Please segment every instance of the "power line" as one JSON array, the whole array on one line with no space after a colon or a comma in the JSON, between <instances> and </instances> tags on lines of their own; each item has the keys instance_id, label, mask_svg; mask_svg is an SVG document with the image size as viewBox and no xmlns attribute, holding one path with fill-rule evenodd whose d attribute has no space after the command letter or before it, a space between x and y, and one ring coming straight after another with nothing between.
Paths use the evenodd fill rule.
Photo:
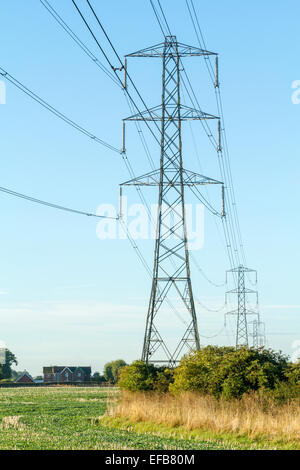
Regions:
<instances>
[{"instance_id":1,"label":"power line","mask_svg":"<svg viewBox=\"0 0 300 470\"><path fill-rule=\"evenodd\" d=\"M158 2L159 7L161 12L166 25L166 27L170 36L172 35L171 32L169 25L163 10L161 5L160 0L157 0Z\"/></svg>"},{"instance_id":2,"label":"power line","mask_svg":"<svg viewBox=\"0 0 300 470\"><path fill-rule=\"evenodd\" d=\"M123 85L121 80L117 73L117 70L121 70L113 66L112 62L110 60L100 44L90 26L76 3L75 0L72 1L78 13L82 19L93 38L100 49L106 60L116 76L120 83ZM108 35L102 24L99 19L89 0L86 0L99 26L104 34L112 49L122 69L124 65L121 59ZM160 147L160 141L147 121L144 117L135 101L129 92L128 87L124 87L124 90L127 95L135 108L147 126L150 132ZM146 110L152 118L151 110L148 107L138 89L127 70L125 72L127 78L133 87L138 96ZM161 131L156 121L154 123L161 136Z\"/></svg>"},{"instance_id":3,"label":"power line","mask_svg":"<svg viewBox=\"0 0 300 470\"><path fill-rule=\"evenodd\" d=\"M55 20L71 38L80 48L92 61L96 65L120 88L122 88L120 84L116 79L114 75L107 69L91 51L88 47L75 33L57 12L50 4L47 0L40 0L41 3L45 8L51 15Z\"/></svg>"},{"instance_id":4,"label":"power line","mask_svg":"<svg viewBox=\"0 0 300 470\"><path fill-rule=\"evenodd\" d=\"M206 306L206 305L196 298L197 303L207 311L211 313L218 313L225 309L226 305L226 303L225 303L220 307L216 309L212 309L212 308Z\"/></svg>"},{"instance_id":5,"label":"power line","mask_svg":"<svg viewBox=\"0 0 300 470\"><path fill-rule=\"evenodd\" d=\"M99 60L90 50L83 42L74 32L57 12L49 3L47 0L40 0L41 3L57 22L67 33L74 41L86 54L92 61L94 63L109 76L120 89L124 89L120 82L116 78ZM143 146L148 159L152 161L150 164L153 163L147 144L144 137L143 132L138 122L136 122L136 126ZM132 113L134 112L130 101L125 91L124 94L127 101L129 107Z\"/></svg>"},{"instance_id":6,"label":"power line","mask_svg":"<svg viewBox=\"0 0 300 470\"><path fill-rule=\"evenodd\" d=\"M106 38L114 53L118 61L121 66L120 68L114 67L95 35L87 21L78 6L75 0L71 0L87 28L97 44L109 65L111 67L120 83L122 82L116 71L124 68L124 65L118 53L101 22L98 16L92 6L89 0L86 1L96 20L98 24ZM160 147L161 142L159 138L158 138L149 124L148 120L146 119L128 90L128 86L123 87L126 94L137 111L139 115L144 122L147 126L150 132ZM130 75L126 68L125 73L127 78L133 87L138 96L149 115L152 119L153 114L145 102L141 94ZM162 133L155 119L154 118L153 122L161 137Z\"/></svg>"},{"instance_id":7,"label":"power line","mask_svg":"<svg viewBox=\"0 0 300 470\"><path fill-rule=\"evenodd\" d=\"M196 106L201 110L200 105L193 88L190 80L185 69L183 62L181 60L181 67L183 72L184 72L187 83L186 85L185 81L182 76L182 81L187 94L190 100L193 107L196 108ZM232 246L229 235L230 234L230 230L227 225L227 221L226 217L221 217L222 225L226 246L227 253L230 265L233 268L235 264L234 261L234 256L232 252ZM217 150L218 148L218 144L211 130L209 124L205 120L201 120L200 122L214 149ZM219 215L212 207L209 201L206 201L202 194L201 196L206 202L206 206L210 212L214 215ZM150 0L155 15L161 26L161 23L158 17L158 15L152 1ZM170 34L171 32L169 26L166 19L167 28ZM160 3L160 8L163 15L166 18ZM204 48L200 42L200 48L206 50L206 46ZM191 90L191 94L188 89L187 84L188 84ZM222 176L224 174L221 172ZM200 196L200 192L198 191L198 192Z\"/></svg>"},{"instance_id":8,"label":"power line","mask_svg":"<svg viewBox=\"0 0 300 470\"><path fill-rule=\"evenodd\" d=\"M113 70L118 80L122 83L119 76L116 72L117 68L113 66L110 60L100 44L94 33L88 23L75 1L76 0L71 0L81 18L104 56L109 65ZM135 101L129 92L127 87L124 87L123 90L128 99L129 103L131 103L138 112L141 117L154 137L160 147L160 141L154 133L151 127L147 121L144 117ZM122 64L121 58L116 50L98 17L90 2L87 0L87 2L97 22L108 41L120 64ZM152 114L127 70L126 69L125 73L140 99L143 104L151 117ZM133 170L128 158L126 151L125 150L122 154L123 159L132 178L136 178L135 177ZM140 188L137 188L140 197L147 207L147 204L143 195ZM154 123L160 134L161 134L161 130L155 120ZM141 139L143 139L143 145L146 146L145 139L141 136ZM148 150L148 158L152 160L150 154ZM153 160L149 163L153 165Z\"/></svg>"},{"instance_id":9,"label":"power line","mask_svg":"<svg viewBox=\"0 0 300 470\"><path fill-rule=\"evenodd\" d=\"M199 265L195 257L190 254L190 256L191 258L198 270L207 282L213 286L217 288L224 287L226 284L226 282L219 284L218 284L214 282L208 277L204 271Z\"/></svg>"},{"instance_id":10,"label":"power line","mask_svg":"<svg viewBox=\"0 0 300 470\"><path fill-rule=\"evenodd\" d=\"M133 113L131 102L128 97L120 81L110 72L106 69L104 65L100 63L96 57L71 29L66 23L58 14L50 4L45 0L40 0L43 5L55 19L79 46L91 59L95 64L100 66L101 69L108 73L109 77L119 86L119 88L123 89L124 93L126 99L130 110ZM136 126L143 146L150 163L153 165L153 161L142 130L138 122L136 122ZM123 157L124 162L131 175L133 174L133 170L127 157L126 152L124 152ZM47 4L49 7L48 9Z\"/></svg>"},{"instance_id":11,"label":"power line","mask_svg":"<svg viewBox=\"0 0 300 470\"><path fill-rule=\"evenodd\" d=\"M69 125L88 137L94 141L119 154L122 151L114 147L93 134L89 131L78 124L59 111L48 103L35 93L29 89L6 71L0 66L0 75L2 76L20 90L53 114L57 117L62 120Z\"/></svg>"},{"instance_id":12,"label":"power line","mask_svg":"<svg viewBox=\"0 0 300 470\"><path fill-rule=\"evenodd\" d=\"M111 62L95 35L81 11L74 0L72 1L77 11L90 33L104 56L110 67L111 67L120 83L122 83L116 71L116 67L113 66ZM120 57L107 34L96 13L88 0L86 0L97 21L109 43L112 48L114 53L121 64L122 62ZM126 151L125 150L122 154L123 160L131 177L132 178L136 178L131 164L128 158ZM142 114L127 88L123 87L124 92L130 108L130 102L142 117ZM126 70L126 74L144 105L149 112L151 114L139 91L133 81L128 72ZM146 201L140 188L136 188L140 198L147 208L150 214L150 211ZM160 145L160 141L153 132L147 121L143 119L146 124L159 145ZM159 130L157 123L155 123L156 126ZM145 140L143 145L146 146ZM151 162L151 157L149 154L150 160Z\"/></svg>"},{"instance_id":13,"label":"power line","mask_svg":"<svg viewBox=\"0 0 300 470\"><path fill-rule=\"evenodd\" d=\"M19 193L10 189L2 187L0 187L0 191L9 195L19 198L27 200L31 202L39 204L50 207L56 209L87 216L89 217L102 218L109 219L118 220L118 217L112 217L99 215L92 213L87 212L74 209L59 205L38 199L21 193Z\"/></svg>"},{"instance_id":14,"label":"power line","mask_svg":"<svg viewBox=\"0 0 300 470\"><path fill-rule=\"evenodd\" d=\"M163 28L162 23L157 12L152 0L150 0L151 5L155 15L161 31L164 37L165 37L165 33Z\"/></svg>"},{"instance_id":15,"label":"power line","mask_svg":"<svg viewBox=\"0 0 300 470\"><path fill-rule=\"evenodd\" d=\"M237 227L238 223L237 214L232 214L232 209L236 210L236 203L232 201L233 190L232 185L233 183L229 176L230 170L230 164L228 155L225 155L225 160L223 157L223 148L216 144L216 142L212 135L207 134L218 153L218 161L222 178L230 194L225 193L225 199L230 201L226 204L227 210L227 216L222 219L222 226L226 242L226 246L230 263L232 268L240 262L237 240L241 240ZM204 39L197 16L194 5L192 0L190 0L195 17L194 21L191 8L189 6L188 0L186 0L186 3L191 19L198 41L200 48L206 50L206 45ZM219 86L216 86L216 81L214 75L214 71L209 57L205 57L205 62L210 76L215 88L216 99L219 115L224 127L224 118L221 103L220 91ZM197 99L187 76L188 82L197 103ZM193 103L193 100L189 94L189 97ZM225 128L220 131L224 133ZM240 249L242 246L242 242L240 242ZM199 32L197 30L196 25L198 26Z\"/></svg>"},{"instance_id":16,"label":"power line","mask_svg":"<svg viewBox=\"0 0 300 470\"><path fill-rule=\"evenodd\" d=\"M225 148L224 151L225 160L222 154L223 150L221 148L220 163L223 167L225 177L228 182L227 186L228 188L231 201L228 205L229 216L232 220L228 222L233 226L233 240L236 247L235 250L238 257L238 243L241 254L245 264L246 262L244 248L241 233L235 197L232 175L229 156L228 145L224 121L224 117L221 94L219 86L215 86L215 92L218 109L223 125L222 133L223 132ZM204 37L202 32L193 0L190 0L191 9L189 5L188 0L186 0L186 3L193 26L200 46L206 48ZM212 81L214 84L214 72L209 56L205 62ZM233 211L233 216L231 212L231 207ZM194 13L195 20L192 18ZM240 259L236 260L239 264Z\"/></svg>"},{"instance_id":17,"label":"power line","mask_svg":"<svg viewBox=\"0 0 300 470\"><path fill-rule=\"evenodd\" d=\"M218 333L212 336L206 336L199 334L200 337L206 339L213 339L219 336L224 332L225 328L223 327Z\"/></svg>"}]
</instances>

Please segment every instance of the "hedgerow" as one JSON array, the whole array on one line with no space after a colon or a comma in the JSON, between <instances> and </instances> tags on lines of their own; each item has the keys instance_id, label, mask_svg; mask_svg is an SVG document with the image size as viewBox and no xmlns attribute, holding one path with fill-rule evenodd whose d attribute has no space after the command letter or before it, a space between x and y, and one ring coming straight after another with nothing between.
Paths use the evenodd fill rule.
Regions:
<instances>
[{"instance_id":1,"label":"hedgerow","mask_svg":"<svg viewBox=\"0 0 300 470\"><path fill-rule=\"evenodd\" d=\"M134 361L132 364L121 369L119 375L119 380L118 384L121 390L122 389L134 392L141 391L155 391L163 393L168 391L170 383L172 383L174 371L163 367L156 367L152 364L147 364L141 361Z\"/></svg>"},{"instance_id":2,"label":"hedgerow","mask_svg":"<svg viewBox=\"0 0 300 470\"><path fill-rule=\"evenodd\" d=\"M245 394L252 392L264 393L270 397L281 400L300 397L300 365L290 363L287 357L280 352L264 349L223 347L209 346L185 356L177 367L172 370L161 367L156 367L152 364L146 364L141 361L136 361L121 370L119 384L120 388L131 392L144 391L171 392L175 394L188 391L211 395L215 397L228 399L241 397Z\"/></svg>"}]
</instances>

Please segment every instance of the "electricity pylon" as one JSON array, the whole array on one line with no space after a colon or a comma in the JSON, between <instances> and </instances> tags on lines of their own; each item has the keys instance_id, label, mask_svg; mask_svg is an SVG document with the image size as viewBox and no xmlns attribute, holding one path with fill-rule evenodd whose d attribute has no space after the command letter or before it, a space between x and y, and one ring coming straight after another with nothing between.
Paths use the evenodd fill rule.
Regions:
<instances>
[{"instance_id":1,"label":"electricity pylon","mask_svg":"<svg viewBox=\"0 0 300 470\"><path fill-rule=\"evenodd\" d=\"M266 346L266 342L265 323L260 320L260 315L258 311L258 319L251 322L252 326L252 333L250 333L251 338L252 336L253 342L253 348L257 349Z\"/></svg>"},{"instance_id":2,"label":"electricity pylon","mask_svg":"<svg viewBox=\"0 0 300 470\"><path fill-rule=\"evenodd\" d=\"M247 308L247 294L256 294L258 297L258 292L251 289L246 288L245 283L245 273L256 273L256 271L245 267L241 265L238 267L226 272L234 273L237 277L237 288L227 292L227 294L237 294L237 309L226 313L226 315L233 315L237 316L236 341L236 347L243 346L249 347L249 337L250 335L248 331L248 315L257 315L259 321L259 315L258 311L251 310Z\"/></svg>"},{"instance_id":3,"label":"electricity pylon","mask_svg":"<svg viewBox=\"0 0 300 470\"><path fill-rule=\"evenodd\" d=\"M183 353L193 350L199 350L200 344L196 314L191 281L187 236L185 206L185 186L193 186L224 183L187 170L183 166L181 127L183 121L194 120L219 119L215 116L181 104L180 91L180 80L181 58L191 56L208 56L217 54L194 47L179 43L175 36L167 36L164 42L128 55L125 57L145 57L162 59L162 101L161 105L151 108L123 120L126 121L139 121L160 122L161 139L160 168L144 175L127 182L123 185L148 186L158 186L159 190L156 241L155 246L153 276L151 293L147 316L142 355L142 360L148 363L163 363L173 367L179 360ZM162 337L158 319L162 319L164 305L168 304L168 296L171 292L176 294L183 310L187 328L174 349L168 346L166 339ZM168 317L167 321L170 329L172 325L172 319Z\"/></svg>"}]
</instances>

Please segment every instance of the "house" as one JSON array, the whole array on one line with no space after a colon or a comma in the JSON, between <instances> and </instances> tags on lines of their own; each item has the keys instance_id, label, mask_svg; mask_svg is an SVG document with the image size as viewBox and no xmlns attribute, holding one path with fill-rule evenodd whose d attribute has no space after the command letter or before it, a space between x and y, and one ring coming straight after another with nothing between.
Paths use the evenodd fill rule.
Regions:
<instances>
[{"instance_id":1,"label":"house","mask_svg":"<svg viewBox=\"0 0 300 470\"><path fill-rule=\"evenodd\" d=\"M72 366L51 366L47 367L43 367L44 383L67 383L78 382L76 383L85 382L90 382L91 378L91 367L87 367L79 366L76 367Z\"/></svg>"},{"instance_id":2,"label":"house","mask_svg":"<svg viewBox=\"0 0 300 470\"><path fill-rule=\"evenodd\" d=\"M35 383L34 379L31 376L27 371L25 371L16 379L16 383Z\"/></svg>"}]
</instances>

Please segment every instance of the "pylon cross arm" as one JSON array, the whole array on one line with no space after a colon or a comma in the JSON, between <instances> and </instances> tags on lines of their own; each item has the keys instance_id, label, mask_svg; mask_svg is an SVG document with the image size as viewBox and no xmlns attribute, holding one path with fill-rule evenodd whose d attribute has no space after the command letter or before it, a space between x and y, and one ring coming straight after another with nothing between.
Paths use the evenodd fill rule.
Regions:
<instances>
[{"instance_id":1,"label":"pylon cross arm","mask_svg":"<svg viewBox=\"0 0 300 470\"><path fill-rule=\"evenodd\" d=\"M182 183L181 178L174 178L174 174L176 177L178 174L178 169L172 169L163 172L167 179L161 180L161 171L162 170L158 169L123 183L119 186L159 186L160 184L164 186L181 186ZM183 182L184 186L192 186L214 184L218 185L222 185L222 182L205 176L182 168Z\"/></svg>"},{"instance_id":2,"label":"pylon cross arm","mask_svg":"<svg viewBox=\"0 0 300 470\"><path fill-rule=\"evenodd\" d=\"M212 55L216 56L216 53L191 46L178 42L177 41L175 36L169 36L165 38L168 44L168 45L174 48L174 52L166 51L166 42L160 43L156 45L140 50L130 54L126 55L127 58L132 57L155 57L159 58L166 57L177 55L181 57L196 56L207 56Z\"/></svg>"},{"instance_id":3,"label":"pylon cross arm","mask_svg":"<svg viewBox=\"0 0 300 470\"><path fill-rule=\"evenodd\" d=\"M122 120L125 121L169 121L173 122L175 121L204 120L219 119L219 117L188 106L175 104L168 104L164 106L159 105L133 115Z\"/></svg>"}]
</instances>

